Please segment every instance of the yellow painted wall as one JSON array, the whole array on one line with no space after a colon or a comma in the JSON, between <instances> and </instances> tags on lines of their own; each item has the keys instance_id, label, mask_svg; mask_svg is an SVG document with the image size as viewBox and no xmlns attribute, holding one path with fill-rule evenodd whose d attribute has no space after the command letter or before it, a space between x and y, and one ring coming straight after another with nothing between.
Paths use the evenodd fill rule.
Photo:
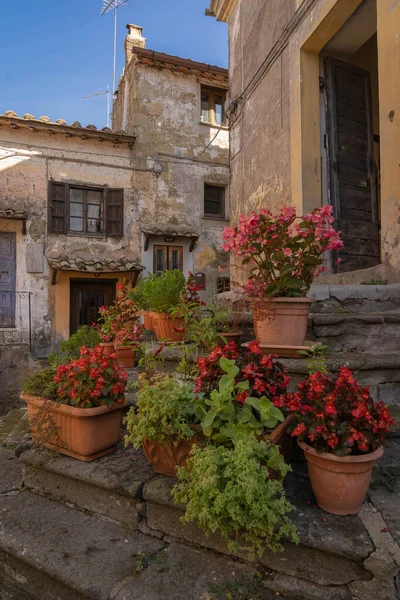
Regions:
<instances>
[{"instance_id":1,"label":"yellow painted wall","mask_svg":"<svg viewBox=\"0 0 400 600\"><path fill-rule=\"evenodd\" d=\"M55 332L55 344L68 337L70 333L69 329L70 325L70 279L90 279L97 281L108 279L117 280L117 283L122 283L127 280L132 283L133 274L129 273L102 273L96 278L93 273L87 273L68 271L57 271L56 285L52 286L54 297L54 308L55 320L54 324Z\"/></svg>"}]
</instances>

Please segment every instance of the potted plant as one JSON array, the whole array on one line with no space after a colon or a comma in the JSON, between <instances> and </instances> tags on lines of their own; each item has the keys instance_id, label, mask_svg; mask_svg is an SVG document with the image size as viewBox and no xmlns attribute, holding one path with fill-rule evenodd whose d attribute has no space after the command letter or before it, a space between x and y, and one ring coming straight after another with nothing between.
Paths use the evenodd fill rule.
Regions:
<instances>
[{"instance_id":1,"label":"potted plant","mask_svg":"<svg viewBox=\"0 0 400 600\"><path fill-rule=\"evenodd\" d=\"M326 269L323 265L324 252L341 249L343 244L333 226L332 206L324 206L303 217L296 218L296 211L294 207L284 207L277 216L265 209L258 213L253 213L249 217L241 216L237 227L224 229L224 250L231 251L240 258L244 267L249 270L250 275L244 289L250 300L253 315L256 340L265 347L284 346L297 347L303 345L306 333L311 303L315 300L306 297L314 278Z\"/></svg>"},{"instance_id":2,"label":"potted plant","mask_svg":"<svg viewBox=\"0 0 400 600\"><path fill-rule=\"evenodd\" d=\"M123 409L127 404L124 397L127 375L112 358L106 355L104 348L98 346L92 349L82 347L80 358L58 367L56 375L50 381L39 372L35 374L25 382L21 398L27 403L29 419L33 438L42 443L46 447L83 461L90 461L113 451L119 440ZM41 391L40 396L31 393ZM43 440L43 431L47 437Z\"/></svg>"},{"instance_id":3,"label":"potted plant","mask_svg":"<svg viewBox=\"0 0 400 600\"><path fill-rule=\"evenodd\" d=\"M185 323L185 340L198 345L210 351L217 345L224 346L231 341L237 343L243 333L237 325L237 323L232 324L231 316L227 309L222 307L218 307L215 301L202 307L197 301L193 304L182 304L181 310Z\"/></svg>"},{"instance_id":4,"label":"potted plant","mask_svg":"<svg viewBox=\"0 0 400 600\"><path fill-rule=\"evenodd\" d=\"M195 402L196 395L191 391L191 387L180 382L175 378L162 375L154 375L151 381L140 374L136 406L130 409L125 421L127 429L126 444L132 443L136 448L142 446L148 460L156 472L173 477L176 473L176 467L185 465L193 444L200 439L196 431Z\"/></svg>"},{"instance_id":5,"label":"potted plant","mask_svg":"<svg viewBox=\"0 0 400 600\"><path fill-rule=\"evenodd\" d=\"M185 514L181 520L187 523L195 523L209 535L218 532L227 540L229 550L235 554L239 552L249 554L251 558L257 553L261 556L265 548L275 551L283 551L282 540L288 540L298 544L298 535L289 514L293 507L286 499L283 484L283 479L290 468L284 461L275 445L258 441L253 436L246 441L237 441L233 447L213 444L204 447L194 446L186 468L179 468L177 473L178 483L173 487L172 494L175 502L186 507Z\"/></svg>"},{"instance_id":6,"label":"potted plant","mask_svg":"<svg viewBox=\"0 0 400 600\"><path fill-rule=\"evenodd\" d=\"M288 396L287 407L297 415L298 423L291 435L298 438L299 446L303 449L307 460L310 479L319 506L327 512L339 515L354 514L358 512L367 492L373 467L378 459L382 456L386 435L394 422L383 402L374 402L368 387L360 388L351 371L343 365L337 375L327 374L318 371L310 374L308 378L298 386L298 391Z\"/></svg>"},{"instance_id":7,"label":"potted plant","mask_svg":"<svg viewBox=\"0 0 400 600\"><path fill-rule=\"evenodd\" d=\"M149 305L153 314L153 325L157 339L167 341L182 341L184 336L184 322L179 313L179 307L182 302L183 295L185 290L185 278L182 272L178 270L166 271L153 279L153 282L149 290Z\"/></svg>"},{"instance_id":8,"label":"potted plant","mask_svg":"<svg viewBox=\"0 0 400 600\"><path fill-rule=\"evenodd\" d=\"M117 284L117 297L110 306L104 306L99 308L100 317L96 326L96 328L103 340L102 344L105 350L106 354L110 355L116 352L116 334L120 332L118 345L132 346L130 338L136 343L138 338L137 333L142 331L143 327L140 329L138 322L139 316L139 310L137 305L128 292L128 287L126 282ZM132 350L128 351L132 356Z\"/></svg>"},{"instance_id":9,"label":"potted plant","mask_svg":"<svg viewBox=\"0 0 400 600\"><path fill-rule=\"evenodd\" d=\"M153 331L153 327L152 314L150 310L149 292L153 281L155 276L153 274L149 274L145 279L141 279L138 284L136 288L130 291L128 295L130 299L134 301L134 302L141 311L143 319L144 328L149 331Z\"/></svg>"}]
</instances>

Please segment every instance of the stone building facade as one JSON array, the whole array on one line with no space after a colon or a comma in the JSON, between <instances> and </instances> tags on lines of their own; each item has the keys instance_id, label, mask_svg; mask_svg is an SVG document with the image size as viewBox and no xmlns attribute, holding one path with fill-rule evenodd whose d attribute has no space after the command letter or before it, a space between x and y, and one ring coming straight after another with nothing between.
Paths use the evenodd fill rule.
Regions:
<instances>
[{"instance_id":1,"label":"stone building facade","mask_svg":"<svg viewBox=\"0 0 400 600\"><path fill-rule=\"evenodd\" d=\"M230 104L227 110L230 124L231 214L234 224L240 214L266 207L274 211L286 204L293 204L301 214L323 204L332 204L345 245L339 266L332 261L331 272L323 282L352 283L382 279L397 282L400 276L400 254L398 248L400 228L400 123L399 114L400 80L399 42L400 30L400 4L391 0L284 0L211 0L207 14L229 24L230 67Z\"/></svg>"},{"instance_id":2,"label":"stone building facade","mask_svg":"<svg viewBox=\"0 0 400 600\"><path fill-rule=\"evenodd\" d=\"M197 274L208 298L225 284L227 257L221 249L222 230L229 222L229 133L224 114L224 107L228 86L228 70L146 49L146 41L139 26L127 25L128 33L125 42L126 65L120 80L114 107L113 130L125 130L129 134L135 133L133 186L134 200L139 209L143 251L142 262L146 273L155 271L163 263L169 268L180 263L185 273L191 271Z\"/></svg>"}]
</instances>

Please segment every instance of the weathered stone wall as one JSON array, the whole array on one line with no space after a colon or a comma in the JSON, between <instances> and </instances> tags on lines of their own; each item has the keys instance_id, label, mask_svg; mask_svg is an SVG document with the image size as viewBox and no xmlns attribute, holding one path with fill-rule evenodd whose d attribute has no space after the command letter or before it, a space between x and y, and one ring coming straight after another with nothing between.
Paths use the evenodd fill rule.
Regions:
<instances>
[{"instance_id":1,"label":"weathered stone wall","mask_svg":"<svg viewBox=\"0 0 400 600\"><path fill-rule=\"evenodd\" d=\"M139 206L140 226L147 227L157 224L181 227L199 234L200 238L192 254L187 252L187 244L180 239L176 240L175 245L183 245L185 249L184 270L207 272L207 293L215 291L216 265L222 266L227 264L227 256L221 250L222 230L229 222L229 207L227 202L225 220L203 218L204 183L229 185L229 134L226 128L220 129L200 122L200 91L202 78L198 75L144 65L134 56L126 68L119 85L118 97L114 106L114 129L137 134L134 150L135 169L133 182L135 201ZM143 253L143 264L149 271L152 267L153 243L165 243L162 237L151 239L148 251ZM155 174L152 167L161 165L162 173ZM209 85L214 85L207 80L203 81Z\"/></svg>"},{"instance_id":2,"label":"weathered stone wall","mask_svg":"<svg viewBox=\"0 0 400 600\"><path fill-rule=\"evenodd\" d=\"M17 291L31 292L33 349L36 356L44 356L48 354L57 339L68 335L69 317L69 296L65 299L65 292L51 282L51 270L44 256L51 251L52 255L107 257L116 254L134 256L140 263L141 257L140 243L137 225L138 217L138 207L133 196L133 165L130 148L89 140L72 140L60 135L51 136L46 133L10 130L3 128L0 133L0 210L9 208L28 212L27 231L23 236L22 222L0 218L0 231L14 231L17 235L17 266L16 287ZM124 188L124 236L120 238L98 238L48 233L47 222L48 207L47 194L49 180L72 182L78 184ZM35 273L28 273L26 260L33 244L39 244L43 257L43 266ZM71 276L80 277L79 273L70 272Z\"/></svg>"}]
</instances>

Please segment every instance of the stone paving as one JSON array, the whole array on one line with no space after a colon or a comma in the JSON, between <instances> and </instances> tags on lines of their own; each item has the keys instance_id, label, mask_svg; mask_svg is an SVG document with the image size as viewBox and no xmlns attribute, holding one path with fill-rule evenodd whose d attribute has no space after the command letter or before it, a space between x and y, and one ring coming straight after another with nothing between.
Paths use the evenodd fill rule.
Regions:
<instances>
[{"instance_id":1,"label":"stone paving","mask_svg":"<svg viewBox=\"0 0 400 600\"><path fill-rule=\"evenodd\" d=\"M393 600L399 599L400 531L399 439L392 438L375 472L375 482L359 516L335 517L325 513L315 506L304 463L295 463L295 472L287 479L287 494L297 509L293 516L301 538L300 547L288 543L283 554L266 553L257 562L249 562L245 552L238 559L229 555L225 542L217 535L207 538L194 526L180 523L182 509L173 504L170 493L173 480L155 474L140 451L120 447L115 453L91 463L84 463L47 451L28 448L25 416L22 412L17 420L14 413L7 426L0 420L1 442L6 443L0 450L0 600L189 600L270 600L277 597L292 600Z\"/></svg>"}]
</instances>

